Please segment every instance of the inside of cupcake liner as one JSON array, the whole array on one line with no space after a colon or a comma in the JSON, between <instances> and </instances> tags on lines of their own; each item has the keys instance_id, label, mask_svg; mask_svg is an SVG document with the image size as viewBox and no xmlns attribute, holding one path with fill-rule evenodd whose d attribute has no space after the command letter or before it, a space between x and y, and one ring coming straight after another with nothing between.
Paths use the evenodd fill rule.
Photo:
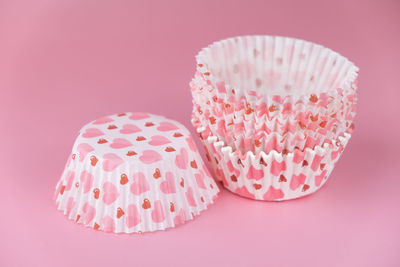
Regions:
<instances>
[{"instance_id":1,"label":"inside of cupcake liner","mask_svg":"<svg viewBox=\"0 0 400 267\"><path fill-rule=\"evenodd\" d=\"M284 96L291 95L295 100L308 95L325 93L334 96L338 87L345 91L357 77L358 68L346 58L326 47L299 39L274 36L245 36L226 39L212 44L201 50L197 56L197 69L203 76L208 84L212 84L221 93L229 95L253 95L260 97L275 95Z\"/></svg>"},{"instance_id":2,"label":"inside of cupcake liner","mask_svg":"<svg viewBox=\"0 0 400 267\"><path fill-rule=\"evenodd\" d=\"M201 84L191 83L193 99L193 103L200 112L206 112L214 116L228 115L231 114L237 117L249 120L259 121L265 119L271 120L276 117L293 118L300 116L304 113L308 116L326 115L340 120L341 117L346 117L349 112L353 110L356 103L356 85L351 86L351 89L341 93L341 95L335 98L327 95L323 93L319 95L311 95L306 99L300 99L294 103L292 97L282 97L278 95L274 95L266 100L263 99L256 102L252 103L243 98L238 100L232 97L226 99L218 98L218 94L213 94L213 92L203 88Z\"/></svg>"}]
</instances>

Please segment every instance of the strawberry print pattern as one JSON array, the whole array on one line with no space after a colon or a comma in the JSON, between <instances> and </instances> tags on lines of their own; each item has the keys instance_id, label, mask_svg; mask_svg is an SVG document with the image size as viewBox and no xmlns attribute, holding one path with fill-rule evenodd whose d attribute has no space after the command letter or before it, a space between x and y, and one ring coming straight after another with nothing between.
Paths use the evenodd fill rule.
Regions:
<instances>
[{"instance_id":1,"label":"strawberry print pattern","mask_svg":"<svg viewBox=\"0 0 400 267\"><path fill-rule=\"evenodd\" d=\"M118 233L140 233L170 228L192 219L211 204L217 196L219 189L210 175L198 152L190 133L183 125L167 118L146 113L131 113L127 112L100 118L84 126L81 130L76 140L62 176L56 187L56 205L69 219L97 230Z\"/></svg>"}]
</instances>

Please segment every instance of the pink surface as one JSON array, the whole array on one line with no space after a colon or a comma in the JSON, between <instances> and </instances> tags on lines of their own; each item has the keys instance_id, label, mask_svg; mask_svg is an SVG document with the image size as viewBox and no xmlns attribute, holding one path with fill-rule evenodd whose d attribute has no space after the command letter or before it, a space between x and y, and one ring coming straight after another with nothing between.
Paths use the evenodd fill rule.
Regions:
<instances>
[{"instance_id":1,"label":"pink surface","mask_svg":"<svg viewBox=\"0 0 400 267\"><path fill-rule=\"evenodd\" d=\"M135 1L0 1L0 113L2 149L0 155L1 182L0 193L1 220L0 225L0 266L146 266L215 266L400 266L400 200L399 157L395 150L400 149L398 116L400 112L398 82L400 4L397 0L371 1L245 1L241 2L223 1ZM188 84L195 70L195 55L199 49L213 41L232 36L246 34L272 34L297 37L325 45L347 56L360 67L359 102L355 133L327 184L316 194L302 199L280 203L257 202L238 197L223 189L219 201L195 220L178 228L162 232L139 235L116 235L93 231L70 222L56 210L52 197L74 139L80 127L92 119L123 111L146 111L178 120L190 129L191 97Z\"/></svg>"}]
</instances>

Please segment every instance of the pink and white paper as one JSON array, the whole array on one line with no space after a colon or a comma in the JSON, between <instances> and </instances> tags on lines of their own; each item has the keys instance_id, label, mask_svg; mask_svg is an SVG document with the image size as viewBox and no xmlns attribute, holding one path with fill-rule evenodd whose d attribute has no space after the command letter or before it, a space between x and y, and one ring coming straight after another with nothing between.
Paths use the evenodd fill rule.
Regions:
<instances>
[{"instance_id":1,"label":"pink and white paper","mask_svg":"<svg viewBox=\"0 0 400 267\"><path fill-rule=\"evenodd\" d=\"M202 141L207 154L207 158L211 164L216 178L220 180L227 189L236 194L252 199L270 201L279 201L293 199L308 195L316 191L324 185L352 135L346 133L331 144L326 143L324 146L318 146L313 149L307 148L303 150L296 149L292 152L284 153L279 153L275 151L268 153L262 152L255 154L250 151L246 153L242 153L227 146L215 136L205 132L203 127L199 127L197 130Z\"/></svg>"},{"instance_id":2,"label":"pink and white paper","mask_svg":"<svg viewBox=\"0 0 400 267\"><path fill-rule=\"evenodd\" d=\"M159 230L174 227L192 219L211 204L217 196L219 189L210 175L199 154L196 146L188 130L178 122L163 117L145 113L123 113L100 118L84 126L81 130L76 140L62 176L56 187L56 200L57 208L63 212L68 218L80 224L100 230L117 233L138 233Z\"/></svg>"},{"instance_id":3,"label":"pink and white paper","mask_svg":"<svg viewBox=\"0 0 400 267\"><path fill-rule=\"evenodd\" d=\"M270 152L272 143L285 143L281 149L279 145L275 145L271 149L279 152L283 149L291 151L296 147L301 149L319 146L352 130L355 113L358 68L346 58L331 50L320 45L294 38L271 36L241 36L216 42L201 50L197 57L197 71L191 83L193 99L193 115L209 130L227 144L243 152L249 150L256 152Z\"/></svg>"}]
</instances>

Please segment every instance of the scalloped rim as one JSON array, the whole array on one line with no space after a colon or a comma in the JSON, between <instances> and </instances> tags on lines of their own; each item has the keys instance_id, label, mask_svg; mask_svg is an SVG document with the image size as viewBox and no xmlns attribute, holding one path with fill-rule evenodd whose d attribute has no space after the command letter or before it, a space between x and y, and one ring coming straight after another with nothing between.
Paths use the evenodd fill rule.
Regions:
<instances>
[{"instance_id":1,"label":"scalloped rim","mask_svg":"<svg viewBox=\"0 0 400 267\"><path fill-rule=\"evenodd\" d=\"M282 36L274 35L245 35L241 36L238 36L227 38L214 42L203 48L199 51L195 57L197 62L196 69L200 72L198 64L202 64L202 58L211 48L213 46L217 44L225 42L239 38L278 38L289 39L295 41L301 41L311 45L318 46L323 49L340 57L349 62L351 66L343 82L339 88L346 88L350 87L351 83L355 81L358 76L359 68L351 61L346 57L337 52L336 52L329 48L325 46L298 38ZM206 63L202 68L206 70L206 72L210 72L206 67ZM229 84L225 84L229 87L233 87ZM211 81L211 78L206 79Z\"/></svg>"},{"instance_id":2,"label":"scalloped rim","mask_svg":"<svg viewBox=\"0 0 400 267\"><path fill-rule=\"evenodd\" d=\"M283 154L276 151L272 151L268 153L262 151L256 154L251 151L247 151L246 153L242 153L236 150L234 151L232 147L228 146L216 136L212 135L207 138L207 142L211 143L222 152L227 154L231 157L238 157L243 160L243 159L248 160L255 160L261 158L266 159L270 157L273 157L279 160L283 160ZM328 149L330 145L329 143L326 143L322 146L317 146L313 149L307 147L304 151L312 152L322 154ZM344 137L338 136L339 144L335 144L333 145L339 147L341 143L347 143L352 135L348 133L344 133ZM200 134L205 131L205 127L201 126L196 128L196 133ZM294 152L288 152L285 156L290 155L288 156L294 155ZM193 119L192 122L193 124Z\"/></svg>"}]
</instances>

